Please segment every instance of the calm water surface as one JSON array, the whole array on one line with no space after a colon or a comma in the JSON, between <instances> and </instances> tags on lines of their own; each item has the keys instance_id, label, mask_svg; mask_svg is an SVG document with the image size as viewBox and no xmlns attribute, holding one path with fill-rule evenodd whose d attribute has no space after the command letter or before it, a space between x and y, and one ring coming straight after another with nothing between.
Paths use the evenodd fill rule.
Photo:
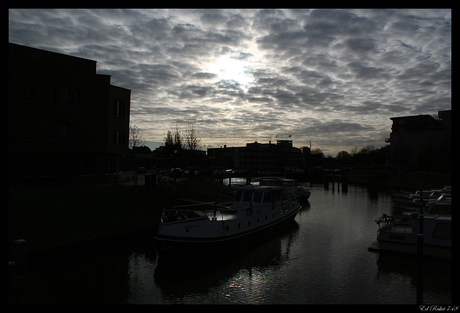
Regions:
<instances>
[{"instance_id":1,"label":"calm water surface","mask_svg":"<svg viewBox=\"0 0 460 313\"><path fill-rule=\"evenodd\" d=\"M313 194L296 217L294 223L281 232L270 237L262 244L246 252L215 264L204 259L201 266L190 266L185 257L178 267L158 266L159 260L153 242L149 241L134 247L126 247L85 256L30 273L29 303L85 303L174 304L415 304L417 292L417 273L416 260L411 258L381 255L367 251L368 246L376 239L377 227L374 220L384 213L393 214L391 193L382 191L370 192L367 188L349 185L346 193L336 186L326 189L321 185L309 186ZM438 261L425 262L423 292L423 302L430 304L451 304L451 263Z\"/></svg>"}]
</instances>

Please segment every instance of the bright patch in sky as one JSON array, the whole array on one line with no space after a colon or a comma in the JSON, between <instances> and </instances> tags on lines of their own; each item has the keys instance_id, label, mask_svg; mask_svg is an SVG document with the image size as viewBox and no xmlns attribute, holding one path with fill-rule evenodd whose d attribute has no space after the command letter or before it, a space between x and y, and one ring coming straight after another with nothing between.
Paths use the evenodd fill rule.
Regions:
<instances>
[{"instance_id":1,"label":"bright patch in sky","mask_svg":"<svg viewBox=\"0 0 460 313\"><path fill-rule=\"evenodd\" d=\"M161 142L169 129L194 124L203 144L209 147L242 146L255 141L266 143L277 134L292 135L294 147L311 146L333 156L340 151L370 145L381 148L391 133L392 117L425 114L437 115L438 111L452 109L451 52L452 48L451 9L341 9L335 10L285 9L281 10L263 9L106 9L47 9L9 9L8 28L9 42L97 61L97 74L111 75L111 84L131 90L130 124L139 126L146 141Z\"/></svg>"},{"instance_id":2,"label":"bright patch in sky","mask_svg":"<svg viewBox=\"0 0 460 313\"><path fill-rule=\"evenodd\" d=\"M248 71L249 69L249 64L244 61L225 56L220 58L215 62L210 65L209 70L212 73L218 75L219 79L224 80L233 80L243 85L250 83L253 79Z\"/></svg>"}]
</instances>

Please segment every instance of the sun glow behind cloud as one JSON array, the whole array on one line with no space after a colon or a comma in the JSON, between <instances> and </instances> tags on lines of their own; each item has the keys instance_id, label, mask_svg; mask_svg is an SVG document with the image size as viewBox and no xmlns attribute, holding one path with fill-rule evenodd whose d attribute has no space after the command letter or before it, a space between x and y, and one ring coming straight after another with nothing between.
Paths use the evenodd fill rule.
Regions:
<instances>
[{"instance_id":1,"label":"sun glow behind cloud","mask_svg":"<svg viewBox=\"0 0 460 313\"><path fill-rule=\"evenodd\" d=\"M253 82L253 78L250 72L250 63L243 60L236 59L228 56L223 56L218 59L214 62L211 62L208 67L208 71L217 75L220 80L233 80L242 85L246 85Z\"/></svg>"},{"instance_id":2,"label":"sun glow behind cloud","mask_svg":"<svg viewBox=\"0 0 460 313\"><path fill-rule=\"evenodd\" d=\"M97 61L98 74L111 75L111 84L132 90L130 123L138 125L147 141L162 141L168 128L193 123L205 146L242 146L252 141L266 142L278 134L292 135L295 146L311 145L333 155L340 151L371 144L380 148L391 131L390 117L421 114L436 114L440 110L451 110L451 9L409 10L305 10L211 9L145 10L9 9L9 41L15 43Z\"/></svg>"}]
</instances>

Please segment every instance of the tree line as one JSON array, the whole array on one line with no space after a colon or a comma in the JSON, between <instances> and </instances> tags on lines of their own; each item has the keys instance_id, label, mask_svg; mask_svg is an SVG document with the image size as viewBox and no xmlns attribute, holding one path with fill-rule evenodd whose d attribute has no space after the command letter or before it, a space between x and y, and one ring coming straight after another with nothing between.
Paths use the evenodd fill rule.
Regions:
<instances>
[{"instance_id":1,"label":"tree line","mask_svg":"<svg viewBox=\"0 0 460 313\"><path fill-rule=\"evenodd\" d=\"M366 146L359 148L356 146L351 149L350 152L343 150L337 153L335 159L340 160L345 160L351 158L356 155L363 155L379 153L380 148L376 148L372 145L366 145ZM318 148L316 148L311 150L311 154L320 155L325 158L335 158L331 155L324 155L323 151Z\"/></svg>"},{"instance_id":2,"label":"tree line","mask_svg":"<svg viewBox=\"0 0 460 313\"><path fill-rule=\"evenodd\" d=\"M172 130L168 130L166 135L164 139L164 144L166 148L170 150L172 149L177 151L180 150L191 150L189 151L199 150L201 146L201 139L198 137L196 129L193 124L189 124L186 129L182 132L176 125L176 128ZM140 130L137 125L132 125L134 126L129 126L129 148L132 149L135 147L145 146L145 140L144 140Z\"/></svg>"},{"instance_id":3,"label":"tree line","mask_svg":"<svg viewBox=\"0 0 460 313\"><path fill-rule=\"evenodd\" d=\"M318 166L318 165L330 167L339 166L375 166L373 165L381 166L385 165L389 161L387 151L385 148L376 148L372 145L368 145L360 148L356 146L349 151L343 150L337 153L337 154L334 158L331 154L325 155L322 150L317 148L311 150L311 158L308 159L307 164L314 166Z\"/></svg>"},{"instance_id":4,"label":"tree line","mask_svg":"<svg viewBox=\"0 0 460 313\"><path fill-rule=\"evenodd\" d=\"M193 124L187 125L187 127L183 133L177 126L173 131L168 130L166 135L164 139L165 147L171 146L177 149L184 150L191 150L189 151L199 150L201 143L201 139L198 138L196 129Z\"/></svg>"}]
</instances>

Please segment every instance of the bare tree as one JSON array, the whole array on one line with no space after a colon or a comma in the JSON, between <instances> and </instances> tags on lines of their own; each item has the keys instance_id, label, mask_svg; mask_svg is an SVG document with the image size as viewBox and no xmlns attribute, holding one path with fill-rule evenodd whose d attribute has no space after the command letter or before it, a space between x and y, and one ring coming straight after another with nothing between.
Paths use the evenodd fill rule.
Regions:
<instances>
[{"instance_id":1,"label":"bare tree","mask_svg":"<svg viewBox=\"0 0 460 313\"><path fill-rule=\"evenodd\" d=\"M343 150L343 151L338 152L338 153L336 157L337 160L343 160L350 159L352 156L348 152Z\"/></svg>"},{"instance_id":2,"label":"bare tree","mask_svg":"<svg viewBox=\"0 0 460 313\"><path fill-rule=\"evenodd\" d=\"M361 148L358 153L359 154L367 154L375 152L377 150L372 144L370 145L366 145L366 146Z\"/></svg>"},{"instance_id":3,"label":"bare tree","mask_svg":"<svg viewBox=\"0 0 460 313\"><path fill-rule=\"evenodd\" d=\"M196 130L193 124L190 124L186 130L185 139L184 137L185 144L184 142L185 149L190 150L198 150L202 141L197 136Z\"/></svg>"},{"instance_id":4,"label":"bare tree","mask_svg":"<svg viewBox=\"0 0 460 313\"><path fill-rule=\"evenodd\" d=\"M145 142L139 128L138 129L137 125L132 125L134 126L129 126L129 148L131 149L135 147L145 146Z\"/></svg>"},{"instance_id":5,"label":"bare tree","mask_svg":"<svg viewBox=\"0 0 460 313\"><path fill-rule=\"evenodd\" d=\"M320 157L324 157L324 154L322 150L318 148L313 149L311 150L311 154L317 154L322 156Z\"/></svg>"},{"instance_id":6,"label":"bare tree","mask_svg":"<svg viewBox=\"0 0 460 313\"><path fill-rule=\"evenodd\" d=\"M165 139L164 137L165 146L170 146L174 145L177 149L178 148L182 149L183 143L182 144L183 140L182 137L181 132L177 126L176 127L173 131L168 130Z\"/></svg>"},{"instance_id":7,"label":"bare tree","mask_svg":"<svg viewBox=\"0 0 460 313\"><path fill-rule=\"evenodd\" d=\"M174 142L174 144L178 147L182 148L182 138L181 133L177 125L173 132Z\"/></svg>"},{"instance_id":8,"label":"bare tree","mask_svg":"<svg viewBox=\"0 0 460 313\"><path fill-rule=\"evenodd\" d=\"M358 146L354 146L350 151L350 154L353 156L357 154L358 154L359 148L358 150Z\"/></svg>"},{"instance_id":9,"label":"bare tree","mask_svg":"<svg viewBox=\"0 0 460 313\"><path fill-rule=\"evenodd\" d=\"M168 130L165 139L164 137L165 145L165 146L169 146L174 144L174 141L173 136L171 132L171 131Z\"/></svg>"}]
</instances>

